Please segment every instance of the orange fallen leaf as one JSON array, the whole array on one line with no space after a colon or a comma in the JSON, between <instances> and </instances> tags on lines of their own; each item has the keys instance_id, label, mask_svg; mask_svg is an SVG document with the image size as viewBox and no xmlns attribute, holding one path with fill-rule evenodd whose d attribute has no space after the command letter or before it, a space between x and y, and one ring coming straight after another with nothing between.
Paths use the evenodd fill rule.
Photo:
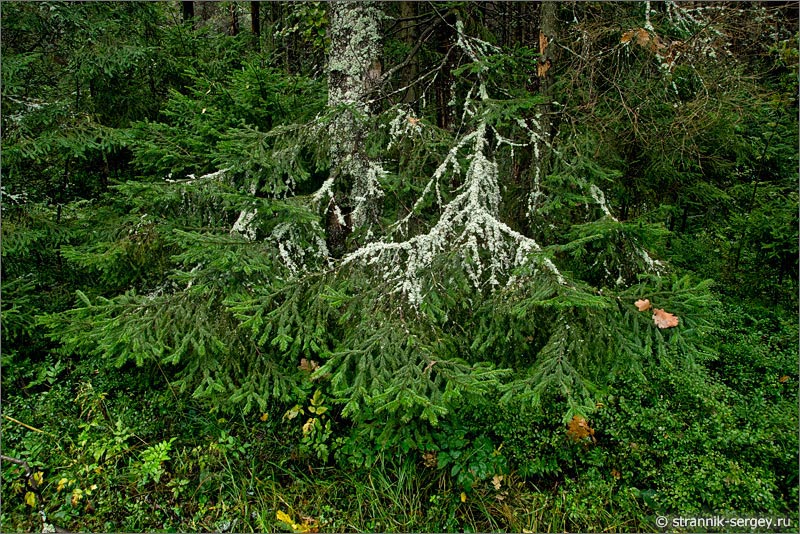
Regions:
<instances>
[{"instance_id":1,"label":"orange fallen leaf","mask_svg":"<svg viewBox=\"0 0 800 534\"><path fill-rule=\"evenodd\" d=\"M790 378L788 375L784 375L780 377L779 380L780 383L786 383L789 379Z\"/></svg>"},{"instance_id":2,"label":"orange fallen leaf","mask_svg":"<svg viewBox=\"0 0 800 534\"><path fill-rule=\"evenodd\" d=\"M648 310L651 308L651 304L649 300L650 299L641 299L639 300L638 300L634 303L637 308L640 312L643 312Z\"/></svg>"},{"instance_id":3,"label":"orange fallen leaf","mask_svg":"<svg viewBox=\"0 0 800 534\"><path fill-rule=\"evenodd\" d=\"M654 309L653 319L657 327L661 329L664 329L677 326L679 322L679 318L673 314L669 313L662 309Z\"/></svg>"},{"instance_id":4,"label":"orange fallen leaf","mask_svg":"<svg viewBox=\"0 0 800 534\"><path fill-rule=\"evenodd\" d=\"M623 44L627 43L631 41L634 35L634 31L632 30L628 30L630 31L627 31L621 36L620 43L624 43Z\"/></svg>"},{"instance_id":5,"label":"orange fallen leaf","mask_svg":"<svg viewBox=\"0 0 800 534\"><path fill-rule=\"evenodd\" d=\"M595 431L589 425L586 419L580 416L576 415L570 421L568 425L567 435L571 437L575 441L579 441L586 437L590 437L596 442L594 435Z\"/></svg>"},{"instance_id":6,"label":"orange fallen leaf","mask_svg":"<svg viewBox=\"0 0 800 534\"><path fill-rule=\"evenodd\" d=\"M408 122L412 125L417 125L421 119L413 117L408 117Z\"/></svg>"}]
</instances>

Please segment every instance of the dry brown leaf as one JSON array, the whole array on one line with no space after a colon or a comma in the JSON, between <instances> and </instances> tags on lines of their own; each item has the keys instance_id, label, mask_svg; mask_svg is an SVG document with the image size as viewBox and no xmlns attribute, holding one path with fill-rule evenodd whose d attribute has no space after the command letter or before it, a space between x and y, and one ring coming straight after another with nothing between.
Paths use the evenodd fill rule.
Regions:
<instances>
[{"instance_id":1,"label":"dry brown leaf","mask_svg":"<svg viewBox=\"0 0 800 534\"><path fill-rule=\"evenodd\" d=\"M432 468L436 467L437 463L437 453L434 451L425 452L422 456L425 467Z\"/></svg>"},{"instance_id":2,"label":"dry brown leaf","mask_svg":"<svg viewBox=\"0 0 800 534\"><path fill-rule=\"evenodd\" d=\"M494 475L492 479L492 483L495 489L499 491L501 487L504 476L502 475Z\"/></svg>"},{"instance_id":3,"label":"dry brown leaf","mask_svg":"<svg viewBox=\"0 0 800 534\"><path fill-rule=\"evenodd\" d=\"M313 360L308 360L305 358L301 358L300 363L298 369L305 371L312 372L319 368L319 364Z\"/></svg>"},{"instance_id":4,"label":"dry brown leaf","mask_svg":"<svg viewBox=\"0 0 800 534\"><path fill-rule=\"evenodd\" d=\"M781 383L786 383L789 379L790 377L787 375L783 375L777 380Z\"/></svg>"},{"instance_id":5,"label":"dry brown leaf","mask_svg":"<svg viewBox=\"0 0 800 534\"><path fill-rule=\"evenodd\" d=\"M620 40L620 43L624 43L622 44L628 43L631 41L634 35L634 31L632 30L631 30L624 32Z\"/></svg>"},{"instance_id":6,"label":"dry brown leaf","mask_svg":"<svg viewBox=\"0 0 800 534\"><path fill-rule=\"evenodd\" d=\"M679 322L679 318L673 314L669 313L662 309L654 309L653 318L655 323L658 328L663 329L669 328L677 326Z\"/></svg>"},{"instance_id":7,"label":"dry brown leaf","mask_svg":"<svg viewBox=\"0 0 800 534\"><path fill-rule=\"evenodd\" d=\"M571 437L575 441L579 441L587 437L591 437L593 441L597 441L594 437L595 431L588 424L587 420L581 416L575 415L568 425L567 435Z\"/></svg>"},{"instance_id":8,"label":"dry brown leaf","mask_svg":"<svg viewBox=\"0 0 800 534\"><path fill-rule=\"evenodd\" d=\"M416 125L420 122L420 118L408 117L408 122L412 125Z\"/></svg>"},{"instance_id":9,"label":"dry brown leaf","mask_svg":"<svg viewBox=\"0 0 800 534\"><path fill-rule=\"evenodd\" d=\"M648 32L643 28L639 28L635 33L636 37L636 43L640 46L645 46L650 40L650 36Z\"/></svg>"},{"instance_id":10,"label":"dry brown leaf","mask_svg":"<svg viewBox=\"0 0 800 534\"><path fill-rule=\"evenodd\" d=\"M641 299L639 300L638 300L634 303L637 308L640 312L643 312L648 310L651 308L651 304L649 300L650 299Z\"/></svg>"}]
</instances>

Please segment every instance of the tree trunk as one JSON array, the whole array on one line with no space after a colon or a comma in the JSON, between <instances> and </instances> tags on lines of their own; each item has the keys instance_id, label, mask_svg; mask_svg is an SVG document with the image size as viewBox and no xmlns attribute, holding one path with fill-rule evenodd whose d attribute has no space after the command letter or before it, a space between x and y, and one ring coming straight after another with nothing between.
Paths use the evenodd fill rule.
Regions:
<instances>
[{"instance_id":1,"label":"tree trunk","mask_svg":"<svg viewBox=\"0 0 800 534\"><path fill-rule=\"evenodd\" d=\"M401 29L400 36L403 42L410 51L417 42L418 36L416 22L413 18L417 13L417 3L412 1L405 0L400 3L400 18L403 19L400 24ZM403 102L408 103L414 103L417 99L417 95L416 88L409 84L417 78L418 74L418 59L414 57L401 74L401 82L403 87L408 87L403 96Z\"/></svg>"},{"instance_id":2,"label":"tree trunk","mask_svg":"<svg viewBox=\"0 0 800 534\"><path fill-rule=\"evenodd\" d=\"M191 23L193 30L194 28L194 1L181 1L182 7L183 23Z\"/></svg>"},{"instance_id":3,"label":"tree trunk","mask_svg":"<svg viewBox=\"0 0 800 534\"><path fill-rule=\"evenodd\" d=\"M260 51L260 6L259 2L255 1L250 1L251 22L251 26L252 34L256 37L257 47Z\"/></svg>"},{"instance_id":4,"label":"tree trunk","mask_svg":"<svg viewBox=\"0 0 800 534\"><path fill-rule=\"evenodd\" d=\"M540 108L542 113L537 125L545 144L539 147L539 156L534 163L534 182L533 186L534 194L538 192L541 180L549 170L551 153L549 146L552 142L555 131L551 118L551 108L550 103L553 99L552 89L554 77L554 68L557 63L557 49L554 45L558 32L557 3L553 1L544 1L540 3L539 44L539 52L540 56L537 69L537 73L539 80L539 92L546 99L546 103Z\"/></svg>"},{"instance_id":5,"label":"tree trunk","mask_svg":"<svg viewBox=\"0 0 800 534\"><path fill-rule=\"evenodd\" d=\"M452 29L456 23L455 15L451 14L446 17L447 24L441 25L438 34L438 43L437 50L446 58L436 79L435 88L437 111L437 125L443 129L450 129L455 119L455 111L451 103L454 96L454 82L452 71L456 66L456 54L451 53L455 42L455 35Z\"/></svg>"},{"instance_id":6,"label":"tree trunk","mask_svg":"<svg viewBox=\"0 0 800 534\"><path fill-rule=\"evenodd\" d=\"M330 156L332 177L339 186L339 190L349 191L347 199L333 197L329 209L336 215L331 222L330 216L328 227L330 237L335 225L346 228L348 233L355 228L366 227L376 223L378 218L378 200L382 195L375 171L376 167L366 156L363 143L366 132L363 117L368 116L370 111L364 97L381 77L380 55L381 43L379 28L380 10L371 2L352 2L339 0L330 3L330 51L328 67L329 106L336 109L346 105L330 124ZM333 243L332 254L337 249L341 250L342 243Z\"/></svg>"},{"instance_id":7,"label":"tree trunk","mask_svg":"<svg viewBox=\"0 0 800 534\"><path fill-rule=\"evenodd\" d=\"M229 32L231 36L236 36L239 30L238 13L237 6L236 2L231 2L229 6L229 11L231 18L230 32Z\"/></svg>"}]
</instances>

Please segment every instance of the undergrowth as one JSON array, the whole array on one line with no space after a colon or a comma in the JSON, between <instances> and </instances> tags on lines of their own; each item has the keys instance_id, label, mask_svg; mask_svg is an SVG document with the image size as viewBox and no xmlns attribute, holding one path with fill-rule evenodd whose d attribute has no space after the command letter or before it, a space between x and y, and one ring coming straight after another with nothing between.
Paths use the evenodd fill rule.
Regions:
<instances>
[{"instance_id":1,"label":"undergrowth","mask_svg":"<svg viewBox=\"0 0 800 534\"><path fill-rule=\"evenodd\" d=\"M320 442L305 425L311 404L299 407L305 416L291 417L297 406L275 403L265 412L246 415L209 410L170 388L159 367L110 369L97 360L76 361L56 354L4 369L3 454L26 460L33 473L42 473L38 492L49 522L72 531L387 531L653 531L655 514L723 513L798 516L796 324L791 313L727 300L716 310L718 355L705 362L674 362L668 374L658 362L645 363L641 376L626 372L615 377L581 435L558 419L564 408L556 398L546 399L538 411L515 402L466 404L429 430L429 442L385 444L358 442L351 426L334 411L329 412L332 429ZM30 489L22 467L4 462L2 524L5 531L40 531L39 503L25 503ZM319 395L315 411L322 419L327 400Z\"/></svg>"}]
</instances>

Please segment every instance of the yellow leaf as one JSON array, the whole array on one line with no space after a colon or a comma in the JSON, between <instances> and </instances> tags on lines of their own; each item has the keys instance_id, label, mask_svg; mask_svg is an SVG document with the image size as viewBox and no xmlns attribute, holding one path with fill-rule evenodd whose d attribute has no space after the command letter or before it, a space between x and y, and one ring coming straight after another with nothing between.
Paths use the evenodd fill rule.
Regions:
<instances>
[{"instance_id":1,"label":"yellow leaf","mask_svg":"<svg viewBox=\"0 0 800 534\"><path fill-rule=\"evenodd\" d=\"M57 490L56 488L57 492L60 492L68 482L68 480L67 478L63 478L58 481Z\"/></svg>"},{"instance_id":2,"label":"yellow leaf","mask_svg":"<svg viewBox=\"0 0 800 534\"><path fill-rule=\"evenodd\" d=\"M460 496L461 502L466 502L467 498L467 496L465 492L461 492Z\"/></svg>"},{"instance_id":3,"label":"yellow leaf","mask_svg":"<svg viewBox=\"0 0 800 534\"><path fill-rule=\"evenodd\" d=\"M304 434L308 434L314 428L314 424L316 420L315 418L309 418L307 422L303 425L302 429Z\"/></svg>"},{"instance_id":4,"label":"yellow leaf","mask_svg":"<svg viewBox=\"0 0 800 534\"><path fill-rule=\"evenodd\" d=\"M260 416L260 420L262 421L266 421L268 418L268 416L269 414L265 412Z\"/></svg>"},{"instance_id":5,"label":"yellow leaf","mask_svg":"<svg viewBox=\"0 0 800 534\"><path fill-rule=\"evenodd\" d=\"M36 497L34 493L30 491L26 493L25 498L25 502L28 506L33 507L35 507L36 503Z\"/></svg>"},{"instance_id":6,"label":"yellow leaf","mask_svg":"<svg viewBox=\"0 0 800 534\"><path fill-rule=\"evenodd\" d=\"M291 526L294 522L292 518L286 513L280 510L276 512L276 519Z\"/></svg>"},{"instance_id":7,"label":"yellow leaf","mask_svg":"<svg viewBox=\"0 0 800 534\"><path fill-rule=\"evenodd\" d=\"M36 473L32 477L34 482L37 487L42 485L43 481L43 472L40 471Z\"/></svg>"}]
</instances>

